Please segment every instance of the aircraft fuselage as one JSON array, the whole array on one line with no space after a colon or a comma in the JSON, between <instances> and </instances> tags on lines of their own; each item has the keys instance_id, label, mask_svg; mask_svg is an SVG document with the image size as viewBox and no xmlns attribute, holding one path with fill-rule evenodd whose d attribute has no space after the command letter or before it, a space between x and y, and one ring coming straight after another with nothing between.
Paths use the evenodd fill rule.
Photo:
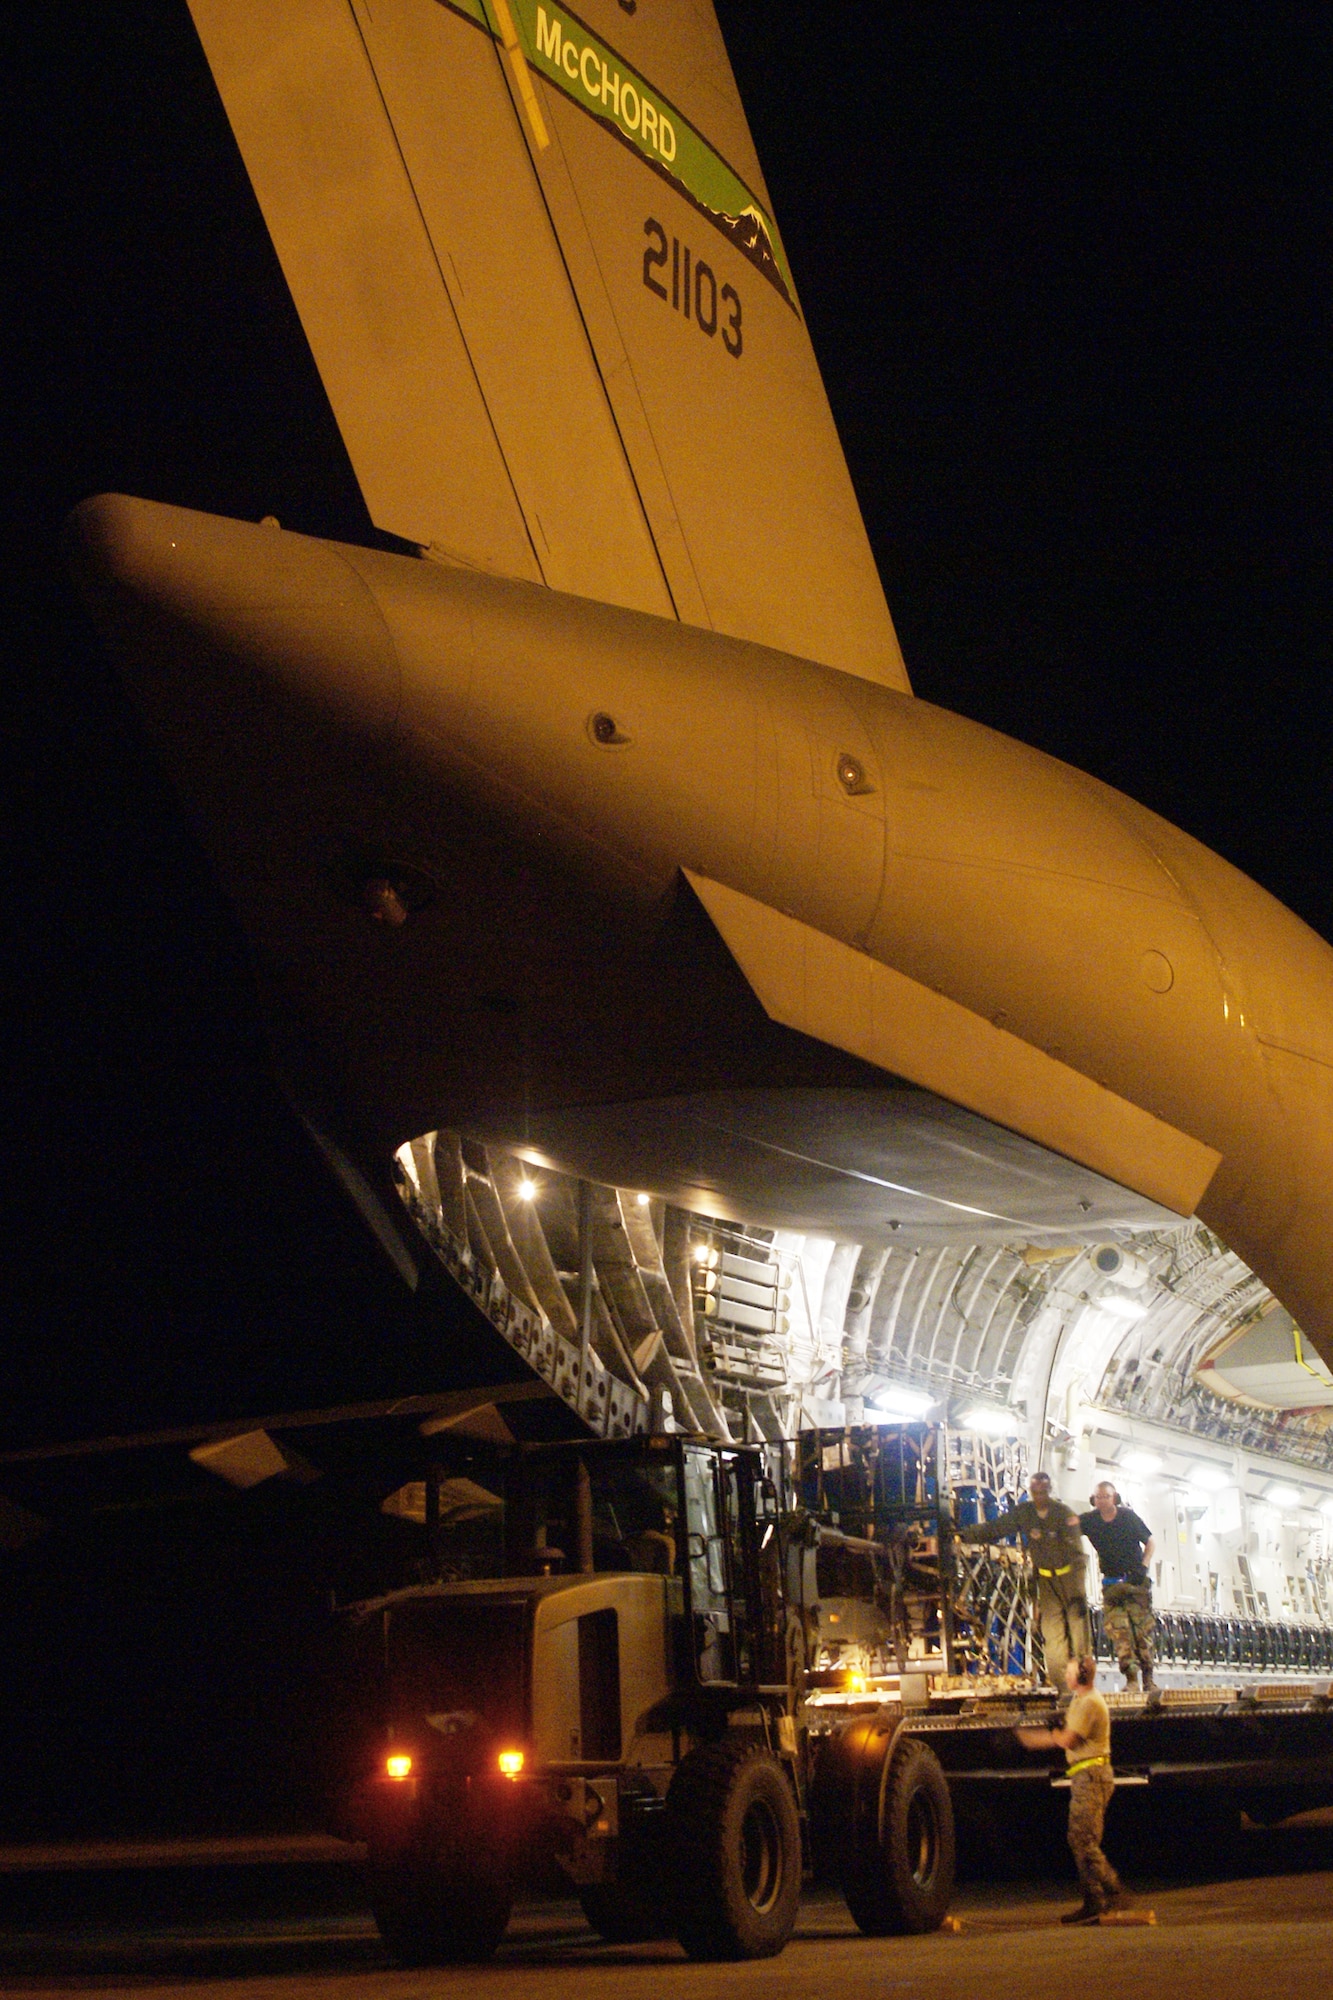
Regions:
<instances>
[{"instance_id":1,"label":"aircraft fuselage","mask_svg":"<svg viewBox=\"0 0 1333 2000\"><path fill-rule=\"evenodd\" d=\"M982 726L840 671L696 628L509 580L110 496L84 504L71 529L72 558L248 929L282 1044L301 1045L348 1128L382 1149L439 1124L512 1127L524 1105L615 1103L760 1082L850 1083L890 1066L846 1025L862 978L882 982L861 1010L923 1010L917 1040L933 1062L953 1030L972 1046L973 1108L1077 1158L1080 1145L1050 1106L1093 1085L1124 1122L1119 1179L1182 1213L1193 1209L1274 1288L1313 1336L1332 1348L1333 952L1263 890L1186 835L1102 784ZM758 1008L724 953L670 943L682 876L693 882L743 967L728 911L772 960L811 944L796 1015ZM912 1062L916 1041L891 1038L897 1076L936 1087ZM1136 1117L1146 1160L1161 1133L1164 1162L1134 1175ZM1031 1076L1021 1111L1007 1114L1016 1076Z\"/></svg>"}]
</instances>

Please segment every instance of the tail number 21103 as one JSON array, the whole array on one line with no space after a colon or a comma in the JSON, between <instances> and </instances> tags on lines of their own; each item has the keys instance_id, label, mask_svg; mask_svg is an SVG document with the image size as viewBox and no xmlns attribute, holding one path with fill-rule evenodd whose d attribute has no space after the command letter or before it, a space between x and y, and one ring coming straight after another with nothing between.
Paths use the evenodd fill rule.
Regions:
<instances>
[{"instance_id":1,"label":"tail number 21103","mask_svg":"<svg viewBox=\"0 0 1333 2000\"><path fill-rule=\"evenodd\" d=\"M656 219L645 220L644 233L648 240L642 257L643 282L650 291L694 323L711 339L720 329L723 346L734 359L743 353L741 298L730 283L719 286L713 270L704 260L692 257L691 249L674 236L668 239L667 232ZM660 270L663 278L653 275Z\"/></svg>"}]
</instances>

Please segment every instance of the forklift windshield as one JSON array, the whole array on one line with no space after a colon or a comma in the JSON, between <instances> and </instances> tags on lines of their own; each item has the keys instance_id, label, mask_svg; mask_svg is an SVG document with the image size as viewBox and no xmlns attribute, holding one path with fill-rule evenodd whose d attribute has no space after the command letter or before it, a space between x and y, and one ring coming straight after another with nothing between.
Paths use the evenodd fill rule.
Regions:
<instances>
[{"instance_id":1,"label":"forklift windshield","mask_svg":"<svg viewBox=\"0 0 1333 2000\"><path fill-rule=\"evenodd\" d=\"M679 1460L676 1451L650 1450L639 1443L507 1449L460 1443L441 1454L423 1483L402 1490L409 1498L393 1507L426 1528L435 1572L448 1582L628 1571L679 1576L683 1559Z\"/></svg>"},{"instance_id":2,"label":"forklift windshield","mask_svg":"<svg viewBox=\"0 0 1333 2000\"><path fill-rule=\"evenodd\" d=\"M670 1575L677 1573L680 1553L678 1469L673 1455L571 1448L523 1453L511 1461L505 1485L505 1573L511 1575L550 1575L631 1571Z\"/></svg>"}]
</instances>

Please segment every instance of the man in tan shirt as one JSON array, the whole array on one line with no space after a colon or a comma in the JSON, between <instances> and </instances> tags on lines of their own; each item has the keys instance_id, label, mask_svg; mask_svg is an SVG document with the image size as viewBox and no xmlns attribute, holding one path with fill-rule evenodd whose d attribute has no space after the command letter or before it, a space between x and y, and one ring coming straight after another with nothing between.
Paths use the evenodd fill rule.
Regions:
<instances>
[{"instance_id":1,"label":"man in tan shirt","mask_svg":"<svg viewBox=\"0 0 1333 2000\"><path fill-rule=\"evenodd\" d=\"M1088 1654L1068 1662L1065 1679L1073 1697L1066 1712L1064 1726L1051 1729L1018 1728L1015 1733L1027 1749L1063 1748L1071 1784L1068 1837L1083 1892L1083 1905L1061 1917L1062 1924L1095 1923L1104 1912L1123 1905L1123 1894L1119 1880L1101 1848L1106 1811L1115 1787L1110 1758L1110 1716L1106 1700L1096 1690L1096 1660Z\"/></svg>"}]
</instances>

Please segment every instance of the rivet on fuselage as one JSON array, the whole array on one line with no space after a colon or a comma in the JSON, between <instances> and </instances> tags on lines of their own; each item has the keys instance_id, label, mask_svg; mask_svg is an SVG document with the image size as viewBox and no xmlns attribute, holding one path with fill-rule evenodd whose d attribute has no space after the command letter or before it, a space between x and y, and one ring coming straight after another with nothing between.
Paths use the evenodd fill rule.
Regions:
<instances>
[{"instance_id":1,"label":"rivet on fuselage","mask_svg":"<svg viewBox=\"0 0 1333 2000\"><path fill-rule=\"evenodd\" d=\"M364 891L364 904L368 914L376 921L396 929L406 923L409 912L397 886L386 878L376 876L366 883Z\"/></svg>"},{"instance_id":2,"label":"rivet on fuselage","mask_svg":"<svg viewBox=\"0 0 1333 2000\"><path fill-rule=\"evenodd\" d=\"M597 711L590 717L587 725L590 738L600 747L614 747L626 745L630 739L618 726L614 718L604 711Z\"/></svg>"},{"instance_id":3,"label":"rivet on fuselage","mask_svg":"<svg viewBox=\"0 0 1333 2000\"><path fill-rule=\"evenodd\" d=\"M839 784L848 795L860 795L874 789L868 784L863 766L858 759L846 751L839 753L836 766L836 773Z\"/></svg>"}]
</instances>

